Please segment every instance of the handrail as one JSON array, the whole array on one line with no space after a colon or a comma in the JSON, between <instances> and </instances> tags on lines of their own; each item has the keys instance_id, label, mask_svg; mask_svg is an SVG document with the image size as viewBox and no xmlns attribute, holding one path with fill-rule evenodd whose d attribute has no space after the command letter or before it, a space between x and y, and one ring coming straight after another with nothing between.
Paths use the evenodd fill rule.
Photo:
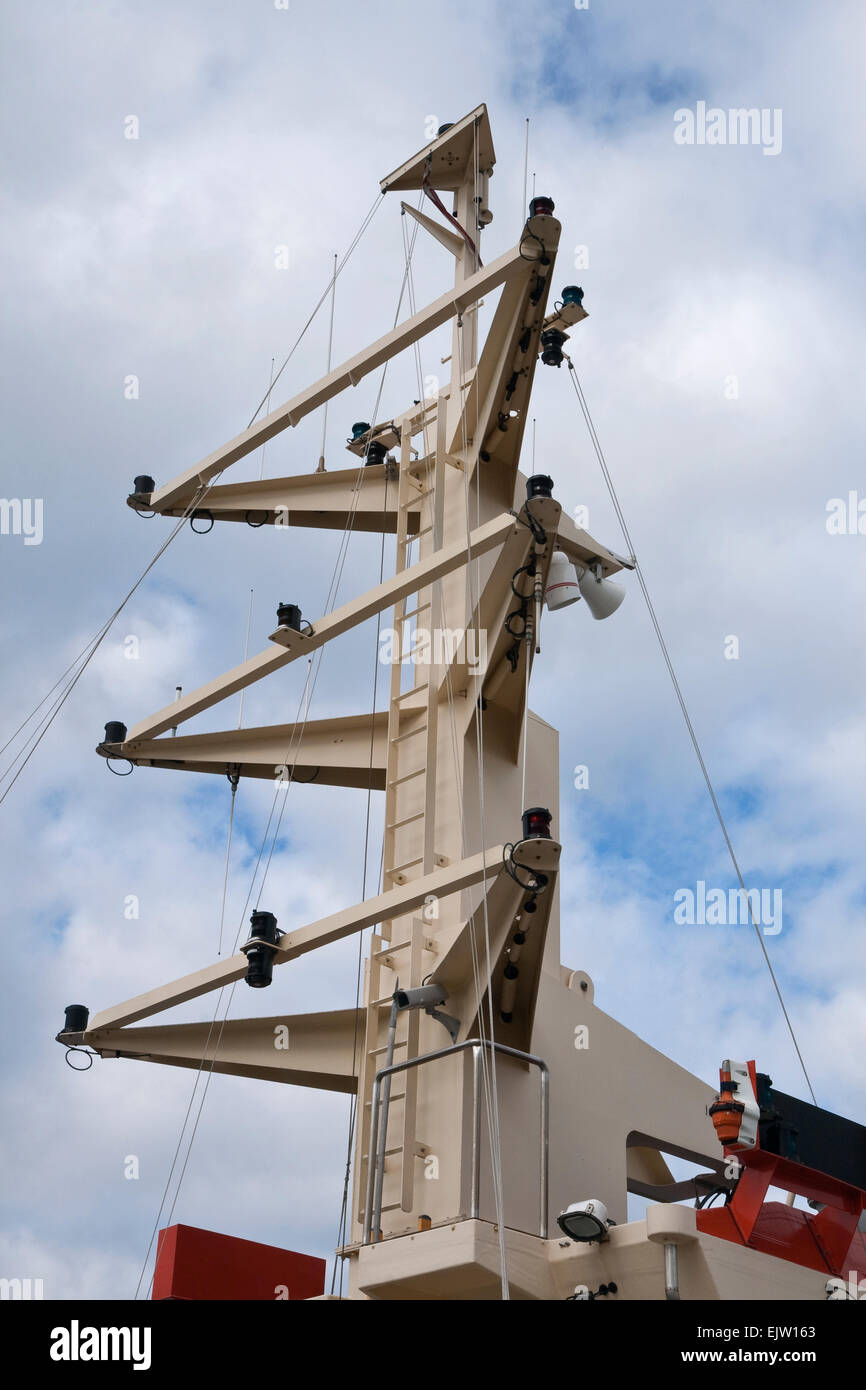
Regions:
<instances>
[{"instance_id":1,"label":"handrail","mask_svg":"<svg viewBox=\"0 0 866 1390\"><path fill-rule=\"evenodd\" d=\"M476 1038L383 1068L375 1075L372 1096L370 1134L368 1145L368 1167L365 1209L365 1244L372 1244L381 1219L382 1182L377 1180L379 1163L378 1148L381 1083L396 1073L470 1049L473 1053L473 1126L470 1219L479 1219L481 1123L479 1102L482 1047L510 1056L539 1068L541 1085L539 1238L546 1239L548 1231L549 1145L549 1068L543 1059L491 1040ZM390 1098L390 1087L382 1111L382 1125L386 1133Z\"/></svg>"}]
</instances>

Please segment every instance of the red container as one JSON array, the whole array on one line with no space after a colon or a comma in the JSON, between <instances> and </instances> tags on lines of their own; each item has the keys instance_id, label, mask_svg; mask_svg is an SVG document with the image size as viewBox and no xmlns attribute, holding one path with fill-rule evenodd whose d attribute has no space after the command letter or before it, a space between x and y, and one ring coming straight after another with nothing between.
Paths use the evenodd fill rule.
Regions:
<instances>
[{"instance_id":1,"label":"red container","mask_svg":"<svg viewBox=\"0 0 866 1390\"><path fill-rule=\"evenodd\" d=\"M324 1293L326 1260L275 1247L183 1225L176 1225L159 1232L152 1300L180 1299L187 1300L304 1300Z\"/></svg>"}]
</instances>

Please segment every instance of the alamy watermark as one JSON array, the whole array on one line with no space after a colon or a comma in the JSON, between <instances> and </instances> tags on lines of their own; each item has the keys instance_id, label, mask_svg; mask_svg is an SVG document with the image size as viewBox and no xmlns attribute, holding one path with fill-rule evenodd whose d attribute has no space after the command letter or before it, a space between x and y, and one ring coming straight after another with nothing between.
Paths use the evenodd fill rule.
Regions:
<instances>
[{"instance_id":1,"label":"alamy watermark","mask_svg":"<svg viewBox=\"0 0 866 1390\"><path fill-rule=\"evenodd\" d=\"M708 889L705 881L699 880L695 889L681 888L674 893L674 922L680 925L746 925L752 922L761 929L764 935L775 935L782 931L782 889Z\"/></svg>"},{"instance_id":2,"label":"alamy watermark","mask_svg":"<svg viewBox=\"0 0 866 1390\"><path fill-rule=\"evenodd\" d=\"M24 536L24 544L28 546L41 544L43 539L43 498L0 498L0 535Z\"/></svg>"},{"instance_id":3,"label":"alamy watermark","mask_svg":"<svg viewBox=\"0 0 866 1390\"><path fill-rule=\"evenodd\" d=\"M694 111L689 108L680 108L674 112L674 142L681 145L760 145L765 156L776 156L782 151L782 108L708 108L705 101L699 100Z\"/></svg>"},{"instance_id":4,"label":"alamy watermark","mask_svg":"<svg viewBox=\"0 0 866 1390\"><path fill-rule=\"evenodd\" d=\"M379 661L383 664L444 665L459 661L472 668L486 669L487 660L487 630L435 628L431 631L420 627L409 633L404 633L402 641L398 629L385 629L379 636Z\"/></svg>"}]
</instances>

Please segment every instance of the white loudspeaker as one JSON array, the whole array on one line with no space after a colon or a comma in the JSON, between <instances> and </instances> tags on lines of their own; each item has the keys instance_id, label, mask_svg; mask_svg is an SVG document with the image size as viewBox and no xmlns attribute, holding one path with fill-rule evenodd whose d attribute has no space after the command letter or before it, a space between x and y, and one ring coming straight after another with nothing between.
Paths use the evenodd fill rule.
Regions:
<instances>
[{"instance_id":1,"label":"white loudspeaker","mask_svg":"<svg viewBox=\"0 0 866 1390\"><path fill-rule=\"evenodd\" d=\"M576 566L579 590L585 601L594 619L601 620L613 614L625 599L626 591L623 586L609 579L597 579L591 571Z\"/></svg>"},{"instance_id":2,"label":"white loudspeaker","mask_svg":"<svg viewBox=\"0 0 866 1390\"><path fill-rule=\"evenodd\" d=\"M544 598L549 611L555 611L579 601L581 596L574 567L563 552L555 551L551 558Z\"/></svg>"}]
</instances>

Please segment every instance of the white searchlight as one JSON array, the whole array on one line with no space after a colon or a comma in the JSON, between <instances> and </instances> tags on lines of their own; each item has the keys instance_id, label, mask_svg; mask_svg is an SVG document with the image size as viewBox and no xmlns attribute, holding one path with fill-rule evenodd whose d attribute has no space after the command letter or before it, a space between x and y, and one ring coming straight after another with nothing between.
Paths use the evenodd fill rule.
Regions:
<instances>
[{"instance_id":1,"label":"white searchlight","mask_svg":"<svg viewBox=\"0 0 866 1390\"><path fill-rule=\"evenodd\" d=\"M609 1218L606 1206L596 1198L570 1204L557 1218L558 1224L563 1233L573 1241L580 1243L588 1243L606 1240L608 1236L608 1228L615 1223Z\"/></svg>"}]
</instances>

